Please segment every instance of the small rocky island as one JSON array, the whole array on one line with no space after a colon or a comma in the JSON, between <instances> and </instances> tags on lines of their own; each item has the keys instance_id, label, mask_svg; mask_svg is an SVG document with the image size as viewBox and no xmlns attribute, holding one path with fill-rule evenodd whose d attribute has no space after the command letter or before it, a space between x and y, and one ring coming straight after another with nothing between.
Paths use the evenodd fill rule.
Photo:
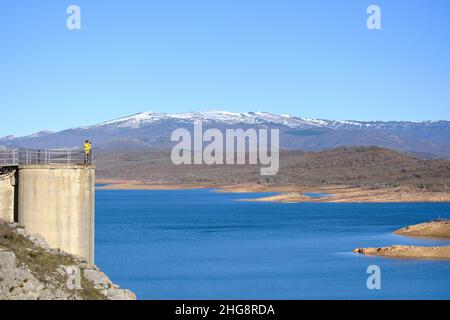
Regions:
<instances>
[{"instance_id":1,"label":"small rocky island","mask_svg":"<svg viewBox=\"0 0 450 320\"><path fill-rule=\"evenodd\" d=\"M406 227L395 231L394 233L398 235L408 236L413 237L417 237L440 238L450 238L450 220L437 220L439 221L434 221L415 225Z\"/></svg>"},{"instance_id":2,"label":"small rocky island","mask_svg":"<svg viewBox=\"0 0 450 320\"><path fill-rule=\"evenodd\" d=\"M23 227L13 223L8 223L0 220L0 300L136 300L135 294L112 283L108 277L95 266L89 264L81 258L66 253L58 249L51 249L44 239L38 235L27 235Z\"/></svg>"},{"instance_id":3,"label":"small rocky island","mask_svg":"<svg viewBox=\"0 0 450 320\"><path fill-rule=\"evenodd\" d=\"M432 247L428 246L414 246L394 245L392 246L373 248L357 248L353 250L353 252L367 255L382 256L394 258L434 259L450 260L450 246L436 246ZM410 226L394 231L395 234L400 235L414 237L439 238L446 238L450 239L450 220L437 220L439 221L434 221Z\"/></svg>"}]
</instances>

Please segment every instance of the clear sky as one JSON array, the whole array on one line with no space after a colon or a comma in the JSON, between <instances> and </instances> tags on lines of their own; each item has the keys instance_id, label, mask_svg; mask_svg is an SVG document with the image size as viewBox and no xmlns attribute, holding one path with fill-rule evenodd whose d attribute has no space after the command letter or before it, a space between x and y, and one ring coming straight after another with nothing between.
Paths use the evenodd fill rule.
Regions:
<instances>
[{"instance_id":1,"label":"clear sky","mask_svg":"<svg viewBox=\"0 0 450 320\"><path fill-rule=\"evenodd\" d=\"M263 111L331 119L384 120L423 120L450 119L450 0L317 0L311 1L289 0L66 0L0 0L0 107L1 115L0 136L29 134L43 129L58 130L81 125L87 125L147 110L167 112L219 109L231 111ZM368 30L366 26L367 8L372 3L381 7L382 30ZM67 30L66 25L66 9L71 3L81 7L81 30Z\"/></svg>"}]
</instances>

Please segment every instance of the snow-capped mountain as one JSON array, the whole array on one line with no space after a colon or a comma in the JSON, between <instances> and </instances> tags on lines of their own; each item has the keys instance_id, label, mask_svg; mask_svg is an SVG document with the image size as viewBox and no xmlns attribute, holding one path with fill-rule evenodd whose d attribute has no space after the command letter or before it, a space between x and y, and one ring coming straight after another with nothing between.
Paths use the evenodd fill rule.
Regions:
<instances>
[{"instance_id":1,"label":"snow-capped mountain","mask_svg":"<svg viewBox=\"0 0 450 320\"><path fill-rule=\"evenodd\" d=\"M339 128L367 128L420 127L432 125L441 122L448 125L450 121L387 121L365 121L333 120L317 119L307 118L289 115L277 115L265 112L252 112L238 113L223 111L206 111L204 112L196 112L176 113L172 114L153 112L144 112L129 116L97 124L96 126L100 126L115 125L119 127L124 127L137 128L141 126L151 124L160 121L169 120L183 122L189 122L200 121L208 123L219 123L232 125L243 124L254 124L261 125L276 124L286 126L292 128L299 128L307 126L314 127L318 127L334 129Z\"/></svg>"},{"instance_id":2,"label":"snow-capped mountain","mask_svg":"<svg viewBox=\"0 0 450 320\"><path fill-rule=\"evenodd\" d=\"M275 115L265 112L256 112L236 113L224 111L206 111L204 112L191 112L170 114L151 112L144 112L130 116L98 124L97 126L114 125L122 127L137 127L154 123L158 121L169 120L183 122L187 122L200 121L208 123L219 123L231 125L242 124L279 124L294 128L304 126L319 120L310 120L297 117L293 117L289 115Z\"/></svg>"},{"instance_id":3,"label":"snow-capped mountain","mask_svg":"<svg viewBox=\"0 0 450 320\"><path fill-rule=\"evenodd\" d=\"M204 112L190 112L173 114L153 112L144 112L129 116L92 125L55 132L42 131L32 135L18 138L11 136L0 139L0 145L12 147L46 148L51 147L73 147L80 146L85 139L90 139L98 149L162 149L169 148L174 144L170 140L171 132L180 127L190 130L194 121L202 121L204 127L227 128L234 128L267 127L280 129L281 147L287 149L296 149L312 151L348 145L373 145L420 154L425 154L450 157L450 121L361 121L339 120L313 119L290 115L278 115L265 112L250 112L238 113L223 111L206 111Z\"/></svg>"}]
</instances>

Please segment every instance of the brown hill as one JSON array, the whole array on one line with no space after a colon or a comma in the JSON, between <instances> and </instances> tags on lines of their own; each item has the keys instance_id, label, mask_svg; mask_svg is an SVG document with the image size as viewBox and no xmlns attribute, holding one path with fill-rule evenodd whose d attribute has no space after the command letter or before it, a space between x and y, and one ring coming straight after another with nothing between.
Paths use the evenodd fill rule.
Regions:
<instances>
[{"instance_id":1,"label":"brown hill","mask_svg":"<svg viewBox=\"0 0 450 320\"><path fill-rule=\"evenodd\" d=\"M437 191L450 190L450 160L423 160L391 150L375 147L344 147L335 149L317 152L283 151L280 155L280 168L278 174L274 176L261 176L258 165L185 165L175 166L170 159L170 151L149 151L124 153L112 152L104 152L96 155L97 177L102 178L147 181L153 183L177 184L186 183L198 183L219 185L252 183L289 186L315 186L338 185L375 188L392 187L406 187L431 191Z\"/></svg>"}]
</instances>

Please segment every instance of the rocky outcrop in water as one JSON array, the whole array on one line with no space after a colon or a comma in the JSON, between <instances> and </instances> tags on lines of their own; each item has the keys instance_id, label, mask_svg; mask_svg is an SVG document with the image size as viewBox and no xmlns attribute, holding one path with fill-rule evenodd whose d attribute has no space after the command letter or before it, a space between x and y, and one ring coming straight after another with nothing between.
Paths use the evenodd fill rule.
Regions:
<instances>
[{"instance_id":1,"label":"rocky outcrop in water","mask_svg":"<svg viewBox=\"0 0 450 320\"><path fill-rule=\"evenodd\" d=\"M90 265L83 259L66 253L60 250L50 248L44 239L38 235L28 235L22 227L17 224L6 223L0 219L0 300L136 300L135 294L112 283L108 277L95 266Z\"/></svg>"},{"instance_id":2,"label":"rocky outcrop in water","mask_svg":"<svg viewBox=\"0 0 450 320\"><path fill-rule=\"evenodd\" d=\"M450 260L450 246L414 246L395 245L391 246L374 248L357 248L353 250L353 252L366 255L381 256L393 258L429 259ZM440 238L450 238L450 221L446 220L436 220L433 221L410 226L394 231L395 234L404 236L417 237Z\"/></svg>"},{"instance_id":3,"label":"rocky outcrop in water","mask_svg":"<svg viewBox=\"0 0 450 320\"><path fill-rule=\"evenodd\" d=\"M353 250L353 252L362 254L366 255L377 256L382 256L392 258L422 259L450 260L450 246L439 246L429 247L419 246L415 246L393 245L393 246L373 248L357 248Z\"/></svg>"},{"instance_id":4,"label":"rocky outcrop in water","mask_svg":"<svg viewBox=\"0 0 450 320\"><path fill-rule=\"evenodd\" d=\"M405 227L395 231L394 233L398 235L408 236L413 237L417 237L440 238L450 238L450 220L436 220L434 221L428 222L410 226Z\"/></svg>"}]
</instances>

